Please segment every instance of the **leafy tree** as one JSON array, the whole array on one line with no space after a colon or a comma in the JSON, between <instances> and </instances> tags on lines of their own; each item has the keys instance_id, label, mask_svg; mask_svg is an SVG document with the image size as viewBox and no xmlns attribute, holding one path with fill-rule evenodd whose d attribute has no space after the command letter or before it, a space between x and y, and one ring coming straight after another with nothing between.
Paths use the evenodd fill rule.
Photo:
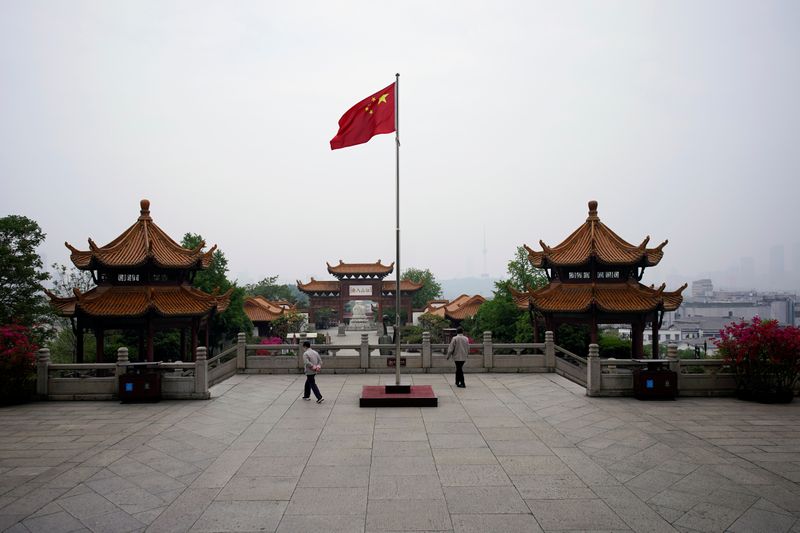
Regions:
<instances>
[{"instance_id":1,"label":"leafy tree","mask_svg":"<svg viewBox=\"0 0 800 533\"><path fill-rule=\"evenodd\" d=\"M278 284L278 275L274 276L269 276L256 283L245 285L244 288L246 296L261 296L269 300L286 300L293 303L297 302L296 292L292 291L292 286L284 284Z\"/></svg>"},{"instance_id":2,"label":"leafy tree","mask_svg":"<svg viewBox=\"0 0 800 533\"><path fill-rule=\"evenodd\" d=\"M44 241L45 234L36 222L26 217L17 215L10 215L0 219L0 324L17 323L34 329L33 333L34 337L40 339L45 335L46 325L51 320L52 312L42 293L42 282L49 278L49 274L42 270L43 263L35 249Z\"/></svg>"},{"instance_id":3,"label":"leafy tree","mask_svg":"<svg viewBox=\"0 0 800 533\"><path fill-rule=\"evenodd\" d=\"M520 246L516 248L515 254L507 265L508 282L517 290L524 291L528 289L537 289L547 285L548 281L546 276L544 270L534 267L529 260L528 253L524 246Z\"/></svg>"},{"instance_id":4,"label":"leafy tree","mask_svg":"<svg viewBox=\"0 0 800 533\"><path fill-rule=\"evenodd\" d=\"M271 334L281 337L282 339L286 339L288 333L295 333L299 332L301 327L305 320L304 316L298 313L291 311L287 311L280 315L277 319L272 322L273 329Z\"/></svg>"},{"instance_id":5,"label":"leafy tree","mask_svg":"<svg viewBox=\"0 0 800 533\"><path fill-rule=\"evenodd\" d=\"M440 298L442 293L441 285L436 280L433 274L427 269L407 268L400 278L424 284L422 288L415 292L412 298L412 307L416 309L421 309L431 300Z\"/></svg>"},{"instance_id":6,"label":"leafy tree","mask_svg":"<svg viewBox=\"0 0 800 533\"><path fill-rule=\"evenodd\" d=\"M218 290L220 294L226 292L230 287L234 289L231 295L230 304L223 313L215 314L212 320L210 332L210 342L212 346L221 344L226 340L234 338L240 332L251 332L252 324L244 311L244 302L245 290L227 279L228 262L223 252L218 249L213 253L211 262L208 268L196 272L193 282L193 286L208 293ZM186 233L183 238L181 245L187 248L196 248L203 240L199 234Z\"/></svg>"},{"instance_id":7,"label":"leafy tree","mask_svg":"<svg viewBox=\"0 0 800 533\"><path fill-rule=\"evenodd\" d=\"M426 313L419 316L418 320L419 324L423 331L428 331L431 335L431 343L440 343L444 341L443 330L452 326L447 319L431 313Z\"/></svg>"},{"instance_id":8,"label":"leafy tree","mask_svg":"<svg viewBox=\"0 0 800 533\"><path fill-rule=\"evenodd\" d=\"M68 297L73 295L73 289L77 288L82 294L93 288L95 284L90 272L77 269L74 265L69 267L58 263L54 263L50 266L53 272L52 281L52 292L59 296ZM57 333L50 343L51 357L54 362L61 363L71 363L76 360L77 346L76 325L72 319L60 317L55 321ZM92 335L84 335L84 354L91 356L95 353L95 341Z\"/></svg>"}]
</instances>

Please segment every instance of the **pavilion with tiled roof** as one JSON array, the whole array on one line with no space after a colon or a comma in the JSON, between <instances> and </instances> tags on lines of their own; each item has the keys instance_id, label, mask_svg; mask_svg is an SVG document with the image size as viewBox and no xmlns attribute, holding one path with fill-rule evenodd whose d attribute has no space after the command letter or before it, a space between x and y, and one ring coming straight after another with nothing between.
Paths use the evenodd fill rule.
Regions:
<instances>
[{"instance_id":1,"label":"pavilion with tiled roof","mask_svg":"<svg viewBox=\"0 0 800 533\"><path fill-rule=\"evenodd\" d=\"M485 302L485 298L480 295L469 296L464 293L452 301L444 300L433 300L429 302L423 310L423 313L428 313L448 319L456 325L465 319L476 315L481 305Z\"/></svg>"},{"instance_id":2,"label":"pavilion with tiled roof","mask_svg":"<svg viewBox=\"0 0 800 533\"><path fill-rule=\"evenodd\" d=\"M597 201L589 201L589 218L558 246L551 247L540 241L542 251L536 251L526 246L530 262L534 267L544 269L549 281L548 285L536 290L526 289L524 293L512 290L517 306L538 312L544 317L547 329L555 332L561 323L580 323L589 325L591 342L597 342L598 324L615 323L631 324L633 357L642 357L644 328L649 324L653 332L653 357L658 355L658 331L665 312L676 310L682 303L682 291L687 287L686 283L676 291L666 291L663 283L658 289L640 284L645 268L657 265L662 258L666 240L654 248L648 248L648 236L638 246L628 243L600 221L597 212Z\"/></svg>"},{"instance_id":3,"label":"pavilion with tiled roof","mask_svg":"<svg viewBox=\"0 0 800 533\"><path fill-rule=\"evenodd\" d=\"M205 344L208 345L208 323L214 314L225 310L230 302L231 290L221 295L215 291L210 295L191 286L195 272L209 267L216 246L204 252L202 243L191 249L182 247L152 221L148 200L141 200L138 220L118 237L104 246L99 246L89 238L89 250L83 251L65 243L71 254L70 258L77 269L90 271L97 286L84 293L73 288L74 296L62 297L48 292L52 305L60 315L72 319L77 338L77 361L83 362L83 334L92 329L97 341L97 362L103 361L104 337L107 330L135 331L139 337L139 359L154 360L153 340L155 332L167 329L181 331L181 352L174 357L186 360L193 359L201 329L205 334ZM190 351L187 351L186 333L190 335Z\"/></svg>"},{"instance_id":4,"label":"pavilion with tiled roof","mask_svg":"<svg viewBox=\"0 0 800 533\"><path fill-rule=\"evenodd\" d=\"M269 300L262 296L247 296L244 301L244 311L253 324L255 330L254 334L261 337L267 336L271 333L272 327L271 323L281 317L284 313L295 309L295 305L285 300Z\"/></svg>"},{"instance_id":5,"label":"pavilion with tiled roof","mask_svg":"<svg viewBox=\"0 0 800 533\"><path fill-rule=\"evenodd\" d=\"M307 284L297 280L298 289L309 296L309 321L314 323L318 310L325 308L332 309L335 321L345 322L345 306L348 301L365 300L377 302L378 308L377 315L381 317L384 309L394 309L396 305L396 282L383 279L394 271L394 262L386 265L379 260L374 263L344 263L341 259L337 265L326 263L328 272L338 279L334 280L316 280L313 276ZM401 300L401 310L405 310L408 318L412 317L412 295L424 285L408 280L401 280L400 286Z\"/></svg>"}]
</instances>

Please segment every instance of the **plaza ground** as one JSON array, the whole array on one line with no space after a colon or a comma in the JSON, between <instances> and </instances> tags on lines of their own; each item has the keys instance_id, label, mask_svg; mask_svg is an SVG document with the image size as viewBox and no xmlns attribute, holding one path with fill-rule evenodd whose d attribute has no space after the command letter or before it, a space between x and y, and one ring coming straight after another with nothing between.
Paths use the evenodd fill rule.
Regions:
<instances>
[{"instance_id":1,"label":"plaza ground","mask_svg":"<svg viewBox=\"0 0 800 533\"><path fill-rule=\"evenodd\" d=\"M359 409L358 398L362 385L393 382L394 375L321 375L317 380L326 400L322 405L301 400L302 375L237 375L212 389L213 400L124 405L114 402L49 402L0 408L0 531L129 531L456 531L739 531L800 532L800 401L787 405L761 405L729 399L682 399L672 402L640 402L634 399L586 398L584 389L554 374L467 374L467 389L452 387L452 375L426 374L404 376L404 380L433 386L440 398L439 408Z\"/></svg>"}]
</instances>

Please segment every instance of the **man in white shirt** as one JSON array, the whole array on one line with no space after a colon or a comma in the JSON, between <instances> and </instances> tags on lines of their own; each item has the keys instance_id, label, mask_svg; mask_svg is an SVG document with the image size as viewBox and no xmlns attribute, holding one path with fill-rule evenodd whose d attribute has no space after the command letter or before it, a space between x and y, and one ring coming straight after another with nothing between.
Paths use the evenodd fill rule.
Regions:
<instances>
[{"instance_id":1,"label":"man in white shirt","mask_svg":"<svg viewBox=\"0 0 800 533\"><path fill-rule=\"evenodd\" d=\"M317 399L318 404L323 402L324 400L315 382L315 376L321 369L322 361L319 353L312 349L310 342L306 341L302 345L306 349L303 356L306 379L303 398L305 400L310 400L310 395L312 391Z\"/></svg>"},{"instance_id":2,"label":"man in white shirt","mask_svg":"<svg viewBox=\"0 0 800 533\"><path fill-rule=\"evenodd\" d=\"M463 328L459 327L457 330L457 334L451 341L447 350L447 359L453 358L455 362L456 368L455 382L457 387L465 388L463 368L468 356L469 350L469 342L466 336L463 335Z\"/></svg>"}]
</instances>

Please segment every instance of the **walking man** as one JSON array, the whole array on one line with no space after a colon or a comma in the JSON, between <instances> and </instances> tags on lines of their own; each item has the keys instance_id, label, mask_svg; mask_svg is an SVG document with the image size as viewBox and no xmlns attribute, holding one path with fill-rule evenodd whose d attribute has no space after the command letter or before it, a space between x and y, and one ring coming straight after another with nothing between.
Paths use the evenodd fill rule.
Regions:
<instances>
[{"instance_id":1,"label":"walking man","mask_svg":"<svg viewBox=\"0 0 800 533\"><path fill-rule=\"evenodd\" d=\"M463 335L463 327L458 327L456 336L452 338L447 350L447 360L453 357L456 366L455 383L457 387L465 388L463 368L465 362L466 362L469 351L469 342L466 336Z\"/></svg>"},{"instance_id":2,"label":"walking man","mask_svg":"<svg viewBox=\"0 0 800 533\"><path fill-rule=\"evenodd\" d=\"M315 376L321 369L322 361L319 353L312 349L310 342L306 341L302 343L305 350L303 357L306 379L303 398L305 400L310 400L311 391L313 391L319 405L324 400L315 382Z\"/></svg>"}]
</instances>

